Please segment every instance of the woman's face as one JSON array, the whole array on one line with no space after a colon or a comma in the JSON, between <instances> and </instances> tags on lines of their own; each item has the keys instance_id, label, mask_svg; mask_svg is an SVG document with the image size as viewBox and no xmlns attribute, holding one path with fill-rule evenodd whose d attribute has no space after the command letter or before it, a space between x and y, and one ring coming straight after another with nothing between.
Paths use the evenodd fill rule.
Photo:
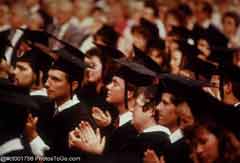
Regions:
<instances>
[{"instance_id":1,"label":"woman's face","mask_svg":"<svg viewBox=\"0 0 240 163\"><path fill-rule=\"evenodd\" d=\"M93 57L85 57L84 61L87 65L91 66L90 67L86 69L86 73L85 78L86 76L86 81L91 83L95 83L101 80L102 76L103 66L99 57L95 56L91 56Z\"/></svg>"},{"instance_id":2,"label":"woman's face","mask_svg":"<svg viewBox=\"0 0 240 163\"><path fill-rule=\"evenodd\" d=\"M224 33L229 34L235 34L236 33L238 28L237 27L235 20L231 17L226 17L224 18L222 24L223 22L223 29Z\"/></svg>"},{"instance_id":3,"label":"woman's face","mask_svg":"<svg viewBox=\"0 0 240 163\"><path fill-rule=\"evenodd\" d=\"M197 132L196 139L197 143L196 144L196 150L195 148L197 158L200 162L205 163L212 163L217 160L217 159L219 156L219 142L217 138L214 134L210 132L205 128L199 128Z\"/></svg>"},{"instance_id":4,"label":"woman's face","mask_svg":"<svg viewBox=\"0 0 240 163\"><path fill-rule=\"evenodd\" d=\"M151 49L149 53L149 55L153 61L155 61L157 64L162 65L164 60L163 59L162 55L161 57L161 52L156 49Z\"/></svg>"},{"instance_id":5,"label":"woman's face","mask_svg":"<svg viewBox=\"0 0 240 163\"><path fill-rule=\"evenodd\" d=\"M197 47L202 53L205 57L208 57L209 56L211 51L210 52L210 47L208 43L205 39L199 39L197 43Z\"/></svg>"},{"instance_id":6,"label":"woman's face","mask_svg":"<svg viewBox=\"0 0 240 163\"><path fill-rule=\"evenodd\" d=\"M178 50L176 50L171 53L171 58L170 65L172 68L179 67L180 67L182 60L182 52Z\"/></svg>"},{"instance_id":7,"label":"woman's face","mask_svg":"<svg viewBox=\"0 0 240 163\"><path fill-rule=\"evenodd\" d=\"M133 36L133 44L138 48L143 51L145 51L147 45L147 41L146 40L142 35L138 33L135 33L131 36Z\"/></svg>"}]
</instances>

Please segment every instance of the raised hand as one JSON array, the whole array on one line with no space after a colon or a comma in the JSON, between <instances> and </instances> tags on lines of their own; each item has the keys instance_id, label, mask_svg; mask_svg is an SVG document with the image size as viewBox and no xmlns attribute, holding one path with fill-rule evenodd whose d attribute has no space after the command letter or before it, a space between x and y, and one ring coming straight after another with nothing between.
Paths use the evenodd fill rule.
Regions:
<instances>
[{"instance_id":1,"label":"raised hand","mask_svg":"<svg viewBox=\"0 0 240 163\"><path fill-rule=\"evenodd\" d=\"M38 117L33 117L31 113L29 113L28 116L27 121L25 125L25 133L30 143L34 138L36 138L38 136L37 127Z\"/></svg>"},{"instance_id":2,"label":"raised hand","mask_svg":"<svg viewBox=\"0 0 240 163\"><path fill-rule=\"evenodd\" d=\"M144 163L165 163L164 158L164 156L162 156L158 157L157 155L153 150L147 149L148 150L144 152Z\"/></svg>"},{"instance_id":3,"label":"raised hand","mask_svg":"<svg viewBox=\"0 0 240 163\"><path fill-rule=\"evenodd\" d=\"M93 107L92 110L92 115L95 120L95 121L99 127L106 127L110 125L112 120L110 113L107 111L104 113L101 109L97 107Z\"/></svg>"},{"instance_id":4,"label":"raised hand","mask_svg":"<svg viewBox=\"0 0 240 163\"><path fill-rule=\"evenodd\" d=\"M106 138L105 137L101 137L100 130L98 129L97 128L95 133L91 126L88 122L82 122L79 124L79 128L77 128L69 133L69 147L72 148L76 148L83 151L95 154L102 154L105 147Z\"/></svg>"}]
</instances>

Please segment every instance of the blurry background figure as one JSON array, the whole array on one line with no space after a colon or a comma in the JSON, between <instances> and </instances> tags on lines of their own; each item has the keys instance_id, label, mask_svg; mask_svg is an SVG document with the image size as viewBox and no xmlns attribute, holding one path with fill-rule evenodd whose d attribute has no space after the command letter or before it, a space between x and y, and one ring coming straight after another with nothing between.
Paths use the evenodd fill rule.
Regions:
<instances>
[{"instance_id":1,"label":"blurry background figure","mask_svg":"<svg viewBox=\"0 0 240 163\"><path fill-rule=\"evenodd\" d=\"M56 8L57 6L55 17L56 22L48 27L48 32L52 34L57 37L57 38L69 43L70 44L75 47L78 48L80 45L84 35L84 32L79 30L78 26L76 26L73 22L72 24L73 12L73 4L71 1L67 0L58 0ZM52 41L51 39L50 44L51 48L56 50L60 48L60 46L56 41Z\"/></svg>"},{"instance_id":2,"label":"blurry background figure","mask_svg":"<svg viewBox=\"0 0 240 163\"><path fill-rule=\"evenodd\" d=\"M237 12L231 11L227 11L229 12L225 12L222 17L222 28L223 32L227 37L230 40L228 46L231 47L239 47L240 45L240 36L238 32L239 30L240 18Z\"/></svg>"}]
</instances>

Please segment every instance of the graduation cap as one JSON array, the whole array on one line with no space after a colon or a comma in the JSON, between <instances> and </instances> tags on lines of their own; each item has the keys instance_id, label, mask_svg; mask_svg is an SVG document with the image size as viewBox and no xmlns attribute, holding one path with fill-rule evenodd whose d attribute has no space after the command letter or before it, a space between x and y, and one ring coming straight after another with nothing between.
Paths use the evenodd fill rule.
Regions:
<instances>
[{"instance_id":1,"label":"graduation cap","mask_svg":"<svg viewBox=\"0 0 240 163\"><path fill-rule=\"evenodd\" d=\"M116 47L119 35L119 33L115 31L113 27L109 25L105 25L107 24L103 25L95 34L94 37L96 38L98 37L102 39L100 40L104 42L103 43L109 46Z\"/></svg>"},{"instance_id":2,"label":"graduation cap","mask_svg":"<svg viewBox=\"0 0 240 163\"><path fill-rule=\"evenodd\" d=\"M38 83L39 82L39 78L41 70L43 73L43 74L47 73L47 72L52 64L54 60L51 55L43 51L39 48L35 46L32 44L27 44L32 48L29 51L25 52L22 56L18 56L18 59L17 57L16 62L25 62L29 63L29 64L34 72L36 73L37 77L37 81Z\"/></svg>"},{"instance_id":3,"label":"graduation cap","mask_svg":"<svg viewBox=\"0 0 240 163\"><path fill-rule=\"evenodd\" d=\"M101 50L102 54L105 59L109 59L113 60L111 59L116 59L121 58L126 56L121 52L121 51L116 48L106 45L103 45L95 43L96 47Z\"/></svg>"},{"instance_id":4,"label":"graduation cap","mask_svg":"<svg viewBox=\"0 0 240 163\"><path fill-rule=\"evenodd\" d=\"M60 57L54 62L54 63L51 67L51 69L57 69L62 71L69 75L70 79L70 81L77 80L77 81L81 81L83 74L84 69L88 66L83 62L83 60L77 56L72 54L67 48L62 48L54 52Z\"/></svg>"},{"instance_id":5,"label":"graduation cap","mask_svg":"<svg viewBox=\"0 0 240 163\"><path fill-rule=\"evenodd\" d=\"M198 40L201 38L203 38L207 40L210 44L211 49L212 48L217 47L227 47L227 45L229 41L227 37L220 31L215 27L211 26L208 27L210 28L205 29L199 26L195 26L192 32L193 32L195 40L197 41Z\"/></svg>"},{"instance_id":6,"label":"graduation cap","mask_svg":"<svg viewBox=\"0 0 240 163\"><path fill-rule=\"evenodd\" d=\"M133 46L133 48L135 56L133 60L134 61L140 64L142 64L148 68L155 72L160 73L162 70L160 66L161 65L159 65L146 54L135 46Z\"/></svg>"},{"instance_id":7,"label":"graduation cap","mask_svg":"<svg viewBox=\"0 0 240 163\"><path fill-rule=\"evenodd\" d=\"M19 29L23 31L23 33L22 40L20 41L24 41L28 42L28 41L32 42L39 43L46 45L48 45L49 34L41 30L31 30L26 28L26 29L21 28Z\"/></svg>"},{"instance_id":8,"label":"graduation cap","mask_svg":"<svg viewBox=\"0 0 240 163\"><path fill-rule=\"evenodd\" d=\"M116 71L114 75L124 79L125 83L125 102L126 108L128 108L127 95L128 87L128 83L138 87L143 86L147 86L152 84L157 74L151 70L145 67L145 66L132 61L129 61L123 58L119 59L114 59L115 62L120 65L120 68Z\"/></svg>"},{"instance_id":9,"label":"graduation cap","mask_svg":"<svg viewBox=\"0 0 240 163\"><path fill-rule=\"evenodd\" d=\"M202 119L206 117L209 117L215 121L220 125L224 126L229 129L236 133L239 129L238 122L237 124L240 114L240 112L232 106L223 103L209 94L203 91L201 87L210 85L208 83L196 80L186 79L170 74L160 74L161 81L159 87L168 92L169 92L178 97L180 97L187 101L190 106L195 119Z\"/></svg>"},{"instance_id":10,"label":"graduation cap","mask_svg":"<svg viewBox=\"0 0 240 163\"><path fill-rule=\"evenodd\" d=\"M157 37L158 39L159 35L159 31L157 26L155 26L157 25L153 23L144 18L141 18L140 21L140 25L144 28L149 31L152 37Z\"/></svg>"}]
</instances>

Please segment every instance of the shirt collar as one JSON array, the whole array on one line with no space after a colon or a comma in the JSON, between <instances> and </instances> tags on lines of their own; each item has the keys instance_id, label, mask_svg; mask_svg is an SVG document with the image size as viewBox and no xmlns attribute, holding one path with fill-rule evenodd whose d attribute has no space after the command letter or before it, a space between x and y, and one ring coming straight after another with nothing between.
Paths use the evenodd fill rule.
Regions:
<instances>
[{"instance_id":1,"label":"shirt collar","mask_svg":"<svg viewBox=\"0 0 240 163\"><path fill-rule=\"evenodd\" d=\"M80 103L80 102L77 96L75 95L73 95L72 99L67 100L67 101L58 107L57 108L59 112L61 112L79 103Z\"/></svg>"},{"instance_id":2,"label":"shirt collar","mask_svg":"<svg viewBox=\"0 0 240 163\"><path fill-rule=\"evenodd\" d=\"M32 96L47 96L47 92L46 88L42 88L42 89L31 91L30 94Z\"/></svg>"},{"instance_id":3,"label":"shirt collar","mask_svg":"<svg viewBox=\"0 0 240 163\"><path fill-rule=\"evenodd\" d=\"M133 119L133 115L132 112L129 111L124 113L120 115L119 116L119 126L121 126L125 124Z\"/></svg>"},{"instance_id":4,"label":"shirt collar","mask_svg":"<svg viewBox=\"0 0 240 163\"><path fill-rule=\"evenodd\" d=\"M12 27L8 24L6 24L1 26L0 27L0 31L5 31L10 29Z\"/></svg>"},{"instance_id":5,"label":"shirt collar","mask_svg":"<svg viewBox=\"0 0 240 163\"><path fill-rule=\"evenodd\" d=\"M170 140L172 144L176 142L184 137L181 129L177 129L177 130L173 132L170 136Z\"/></svg>"},{"instance_id":6,"label":"shirt collar","mask_svg":"<svg viewBox=\"0 0 240 163\"><path fill-rule=\"evenodd\" d=\"M165 133L170 136L171 134L169 129L168 128L161 125L155 125L150 127L149 127L143 130L143 134L144 133L152 132L161 131Z\"/></svg>"},{"instance_id":7,"label":"shirt collar","mask_svg":"<svg viewBox=\"0 0 240 163\"><path fill-rule=\"evenodd\" d=\"M8 141L0 146L0 155L3 155L13 151L19 150L23 150L24 148L22 144L20 139L18 138L14 138L16 139L12 139Z\"/></svg>"}]
</instances>

